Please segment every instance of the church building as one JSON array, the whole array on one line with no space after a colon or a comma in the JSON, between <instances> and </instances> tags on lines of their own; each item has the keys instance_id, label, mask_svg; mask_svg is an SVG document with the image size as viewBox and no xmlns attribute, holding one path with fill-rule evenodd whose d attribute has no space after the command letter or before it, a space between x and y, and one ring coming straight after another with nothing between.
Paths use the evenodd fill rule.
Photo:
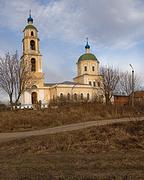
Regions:
<instances>
[{"instance_id":1,"label":"church building","mask_svg":"<svg viewBox=\"0 0 144 180\"><path fill-rule=\"evenodd\" d=\"M85 53L78 58L77 64L77 76L73 78L73 82L67 81L59 83L44 83L44 74L42 70L42 56L40 52L39 40L38 36L38 32L37 28L33 24L33 19L30 14L27 20L27 24L23 31L24 37L22 41L23 45L23 53L20 61L29 61L30 68L31 74L34 79L34 83L31 88L27 89L22 95L20 99L21 105L22 107L29 108L33 107L36 103L41 102L42 107L47 107L51 100L58 100L64 99L68 101L88 101L99 100L104 101L103 91L103 87L102 78L99 71L99 62L95 55L90 52L90 46L88 40L85 49Z\"/></svg>"}]
</instances>

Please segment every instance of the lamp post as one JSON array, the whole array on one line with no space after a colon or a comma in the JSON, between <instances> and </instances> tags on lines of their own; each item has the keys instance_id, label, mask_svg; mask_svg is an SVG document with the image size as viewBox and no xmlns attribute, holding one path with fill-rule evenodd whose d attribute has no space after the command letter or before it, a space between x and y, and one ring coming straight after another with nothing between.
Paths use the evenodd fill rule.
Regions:
<instances>
[{"instance_id":1,"label":"lamp post","mask_svg":"<svg viewBox=\"0 0 144 180\"><path fill-rule=\"evenodd\" d=\"M132 70L132 81L131 79L132 85L132 92L131 101L131 105L134 106L134 69L132 65L130 64L129 64Z\"/></svg>"}]
</instances>

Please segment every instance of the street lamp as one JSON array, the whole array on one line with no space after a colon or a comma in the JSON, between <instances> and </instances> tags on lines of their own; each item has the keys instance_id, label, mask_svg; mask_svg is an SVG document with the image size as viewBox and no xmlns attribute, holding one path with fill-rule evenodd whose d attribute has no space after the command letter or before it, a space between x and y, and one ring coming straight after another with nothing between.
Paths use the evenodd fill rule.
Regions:
<instances>
[{"instance_id":1,"label":"street lamp","mask_svg":"<svg viewBox=\"0 0 144 180\"><path fill-rule=\"evenodd\" d=\"M132 65L130 64L129 64L132 70L132 92L131 101L131 105L134 106L134 69Z\"/></svg>"}]
</instances>

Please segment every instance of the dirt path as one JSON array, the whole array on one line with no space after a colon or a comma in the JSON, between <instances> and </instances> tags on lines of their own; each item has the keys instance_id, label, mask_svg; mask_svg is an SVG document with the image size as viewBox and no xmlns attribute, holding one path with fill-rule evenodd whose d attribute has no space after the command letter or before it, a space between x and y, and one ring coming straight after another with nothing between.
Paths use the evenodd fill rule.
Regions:
<instances>
[{"instance_id":1,"label":"dirt path","mask_svg":"<svg viewBox=\"0 0 144 180\"><path fill-rule=\"evenodd\" d=\"M132 121L140 121L144 120L144 117L139 117L135 118L130 118L112 119L96 121L93 121L78 123L67 125L59 126L51 128L50 128L39 130L30 131L26 132L22 132L6 133L0 133L0 142L10 141L16 139L24 138L32 136L36 136L50 134L62 133L63 132L77 130L89 127L95 126L99 126L111 124L116 123Z\"/></svg>"}]
</instances>

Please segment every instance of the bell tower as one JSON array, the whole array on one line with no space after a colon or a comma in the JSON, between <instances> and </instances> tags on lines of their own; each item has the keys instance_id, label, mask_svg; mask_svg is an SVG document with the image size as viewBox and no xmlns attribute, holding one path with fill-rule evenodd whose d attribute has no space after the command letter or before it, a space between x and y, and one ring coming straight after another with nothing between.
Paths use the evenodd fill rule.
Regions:
<instances>
[{"instance_id":1,"label":"bell tower","mask_svg":"<svg viewBox=\"0 0 144 180\"><path fill-rule=\"evenodd\" d=\"M33 18L31 16L31 12L30 10L29 17L27 20L27 24L23 31L24 35L24 37L22 41L23 50L23 54L21 58L21 60L27 62L27 63L30 67L31 75L35 83L34 85L38 87L43 87L44 83L44 75L42 71L42 55L40 54L39 41L40 41L38 37L38 32L37 28L33 25Z\"/></svg>"}]
</instances>

